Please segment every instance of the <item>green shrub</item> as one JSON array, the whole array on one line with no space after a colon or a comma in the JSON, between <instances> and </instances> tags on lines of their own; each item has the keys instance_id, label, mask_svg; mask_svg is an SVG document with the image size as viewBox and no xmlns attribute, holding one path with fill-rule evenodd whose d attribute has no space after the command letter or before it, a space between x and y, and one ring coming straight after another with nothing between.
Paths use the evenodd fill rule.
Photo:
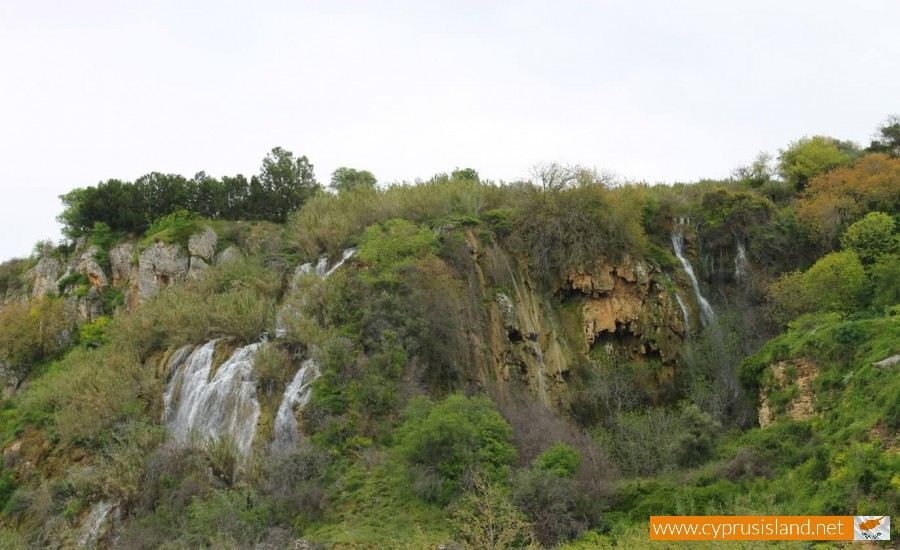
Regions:
<instances>
[{"instance_id":1,"label":"green shrub","mask_svg":"<svg viewBox=\"0 0 900 550\"><path fill-rule=\"evenodd\" d=\"M403 413L404 422L398 433L398 448L403 456L410 464L432 467L447 481L446 488L442 495L444 503L460 487L465 473L477 470L482 471L491 479L503 479L510 464L516 459L516 452L511 443L512 431L509 425L499 414L490 400L482 397L466 398L455 394L438 405L424 398L413 399Z\"/></svg>"},{"instance_id":2,"label":"green shrub","mask_svg":"<svg viewBox=\"0 0 900 550\"><path fill-rule=\"evenodd\" d=\"M369 269L361 274L364 280L371 282L398 283L403 276L403 272L409 270L417 259L435 253L437 249L437 241L433 232L426 228L421 228L405 220L395 219L387 221L380 225L367 228L361 239L358 253L360 260L369 264Z\"/></svg>"},{"instance_id":3,"label":"green shrub","mask_svg":"<svg viewBox=\"0 0 900 550\"><path fill-rule=\"evenodd\" d=\"M554 475L565 478L572 478L576 473L581 463L581 456L577 449L565 443L557 443L552 446L540 454L534 461L534 467L539 470L548 472Z\"/></svg>"},{"instance_id":4,"label":"green shrub","mask_svg":"<svg viewBox=\"0 0 900 550\"><path fill-rule=\"evenodd\" d=\"M883 255L896 253L900 241L895 234L895 220L889 215L882 212L871 212L848 227L841 237L841 246L846 250L854 251L862 263L871 264L878 260Z\"/></svg>"}]
</instances>

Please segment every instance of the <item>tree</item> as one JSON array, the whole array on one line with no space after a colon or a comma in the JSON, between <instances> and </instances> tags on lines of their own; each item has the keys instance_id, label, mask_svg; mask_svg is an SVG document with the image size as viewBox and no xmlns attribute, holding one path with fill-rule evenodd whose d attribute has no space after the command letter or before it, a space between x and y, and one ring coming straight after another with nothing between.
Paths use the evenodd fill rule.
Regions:
<instances>
[{"instance_id":1,"label":"tree","mask_svg":"<svg viewBox=\"0 0 900 550\"><path fill-rule=\"evenodd\" d=\"M455 512L454 517L457 533L462 542L473 548L497 550L509 548L521 548L530 546L534 538L531 526L512 502L506 492L499 485L491 483L483 476L475 474L473 488L466 493Z\"/></svg>"},{"instance_id":2,"label":"tree","mask_svg":"<svg viewBox=\"0 0 900 550\"><path fill-rule=\"evenodd\" d=\"M319 186L315 178L313 166L305 155L295 159L293 152L275 146L262 162L259 179L262 189L267 199L261 212L261 218L277 222L285 222L289 213L297 209L318 190Z\"/></svg>"},{"instance_id":3,"label":"tree","mask_svg":"<svg viewBox=\"0 0 900 550\"><path fill-rule=\"evenodd\" d=\"M498 413L489 399L481 397L468 398L456 394L437 405L424 398L413 399L404 412L405 421L400 430L400 452L411 465L431 467L447 482L448 496L455 491L466 472L480 471L490 479L502 479L508 467L516 459L516 452L511 443L512 433L511 427Z\"/></svg>"},{"instance_id":4,"label":"tree","mask_svg":"<svg viewBox=\"0 0 900 550\"><path fill-rule=\"evenodd\" d=\"M897 236L894 234L895 222L891 216L881 212L870 212L866 216L849 226L840 239L843 249L855 251L864 264L872 264L882 255L895 253L898 246Z\"/></svg>"},{"instance_id":5,"label":"tree","mask_svg":"<svg viewBox=\"0 0 900 550\"><path fill-rule=\"evenodd\" d=\"M377 180L371 172L364 170L358 170L347 167L339 167L332 173L330 187L338 192L345 192L358 187L373 187L377 184Z\"/></svg>"},{"instance_id":6,"label":"tree","mask_svg":"<svg viewBox=\"0 0 900 550\"><path fill-rule=\"evenodd\" d=\"M534 467L539 470L550 472L554 475L565 478L572 478L576 473L581 463L581 457L577 449L565 443L557 443L552 446L540 454L534 461Z\"/></svg>"},{"instance_id":7,"label":"tree","mask_svg":"<svg viewBox=\"0 0 900 550\"><path fill-rule=\"evenodd\" d=\"M896 157L900 156L900 115L891 115L878 130L878 135L872 140L870 145L866 150L873 153L881 153Z\"/></svg>"},{"instance_id":8,"label":"tree","mask_svg":"<svg viewBox=\"0 0 900 550\"><path fill-rule=\"evenodd\" d=\"M829 254L816 262L804 275L803 287L806 293L816 303L818 311L831 311L850 312L859 307L861 295L866 285L866 273L856 253L852 251L843 251Z\"/></svg>"},{"instance_id":9,"label":"tree","mask_svg":"<svg viewBox=\"0 0 900 550\"><path fill-rule=\"evenodd\" d=\"M870 211L879 211L894 215L900 211L900 160L881 154L870 154L856 161L852 167L841 167L819 175L812 179L803 193L797 207L798 220L810 233L818 239L826 250L833 249L841 235L850 223Z\"/></svg>"},{"instance_id":10,"label":"tree","mask_svg":"<svg viewBox=\"0 0 900 550\"><path fill-rule=\"evenodd\" d=\"M767 183L770 182L775 173L772 163L773 158L772 155L766 152L759 152L751 164L746 166L740 166L733 171L734 176L750 187L758 188Z\"/></svg>"},{"instance_id":11,"label":"tree","mask_svg":"<svg viewBox=\"0 0 900 550\"><path fill-rule=\"evenodd\" d=\"M833 138L822 136L813 136L812 138L806 137L791 143L786 149L780 151L778 169L783 178L792 184L799 190L804 189L811 178L830 169L849 164L851 157L838 146L838 141Z\"/></svg>"},{"instance_id":12,"label":"tree","mask_svg":"<svg viewBox=\"0 0 900 550\"><path fill-rule=\"evenodd\" d=\"M455 179L473 181L477 182L480 181L479 174L475 169L471 168L466 168L460 169L458 168L451 173L451 178Z\"/></svg>"}]
</instances>

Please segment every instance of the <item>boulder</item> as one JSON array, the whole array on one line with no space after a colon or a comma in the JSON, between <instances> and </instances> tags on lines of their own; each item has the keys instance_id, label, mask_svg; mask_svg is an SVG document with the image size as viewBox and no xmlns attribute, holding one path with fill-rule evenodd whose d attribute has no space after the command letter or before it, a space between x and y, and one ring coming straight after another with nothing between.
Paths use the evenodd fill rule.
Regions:
<instances>
[{"instance_id":1,"label":"boulder","mask_svg":"<svg viewBox=\"0 0 900 550\"><path fill-rule=\"evenodd\" d=\"M36 266L25 273L24 278L32 282L32 297L37 298L42 297L49 293L57 290L57 282L60 278L63 271L63 265L60 259L52 256L42 256Z\"/></svg>"},{"instance_id":2,"label":"boulder","mask_svg":"<svg viewBox=\"0 0 900 550\"><path fill-rule=\"evenodd\" d=\"M182 248L176 244L167 244L160 242L156 242L143 252L139 257L138 280L139 300L144 301L154 297L158 291L175 283L183 282L186 278L189 267L189 258Z\"/></svg>"},{"instance_id":3,"label":"boulder","mask_svg":"<svg viewBox=\"0 0 900 550\"><path fill-rule=\"evenodd\" d=\"M242 256L240 249L233 245L231 245L217 255L216 260L216 264L223 264L234 260Z\"/></svg>"},{"instance_id":4,"label":"boulder","mask_svg":"<svg viewBox=\"0 0 900 550\"><path fill-rule=\"evenodd\" d=\"M522 339L522 335L520 329L517 311L511 299L503 293L497 293L495 297L500 313L503 326L507 333L508 338L512 341L517 341Z\"/></svg>"},{"instance_id":5,"label":"boulder","mask_svg":"<svg viewBox=\"0 0 900 550\"><path fill-rule=\"evenodd\" d=\"M188 279L195 280L201 279L209 268L209 266L202 258L195 256L190 257L190 265L188 273Z\"/></svg>"},{"instance_id":6,"label":"boulder","mask_svg":"<svg viewBox=\"0 0 900 550\"><path fill-rule=\"evenodd\" d=\"M203 232L192 235L188 242L188 251L190 255L195 256L207 261L214 260L217 243L217 235L210 226L206 226Z\"/></svg>"}]
</instances>

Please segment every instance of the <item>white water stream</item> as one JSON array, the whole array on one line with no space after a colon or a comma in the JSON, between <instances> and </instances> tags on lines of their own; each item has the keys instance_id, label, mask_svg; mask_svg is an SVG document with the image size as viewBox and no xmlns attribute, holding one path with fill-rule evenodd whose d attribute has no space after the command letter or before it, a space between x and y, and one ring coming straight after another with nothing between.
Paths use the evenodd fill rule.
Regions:
<instances>
[{"instance_id":1,"label":"white water stream","mask_svg":"<svg viewBox=\"0 0 900 550\"><path fill-rule=\"evenodd\" d=\"M244 457L249 454L260 414L260 407L257 397L253 358L260 344L252 344L238 349L217 370L211 380L210 376L216 342L215 339L196 349L178 368L171 380L164 396L166 406L165 421L177 442L186 443L193 431L203 438L229 436Z\"/></svg>"},{"instance_id":2,"label":"white water stream","mask_svg":"<svg viewBox=\"0 0 900 550\"><path fill-rule=\"evenodd\" d=\"M689 261L684 255L683 247L684 245L684 236L682 231L679 229L672 233L672 240L674 252L681 263L692 284L695 295L700 308L701 317L701 321L704 326L714 323L716 318L715 312L707 299L702 294L697 277Z\"/></svg>"}]
</instances>

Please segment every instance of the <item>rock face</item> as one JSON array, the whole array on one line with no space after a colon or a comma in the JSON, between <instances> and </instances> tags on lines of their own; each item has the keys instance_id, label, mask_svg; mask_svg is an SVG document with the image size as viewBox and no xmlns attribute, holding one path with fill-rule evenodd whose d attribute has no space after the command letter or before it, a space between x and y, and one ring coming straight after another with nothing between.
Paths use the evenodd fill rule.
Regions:
<instances>
[{"instance_id":1,"label":"rock face","mask_svg":"<svg viewBox=\"0 0 900 550\"><path fill-rule=\"evenodd\" d=\"M109 284L105 273L96 258L100 251L99 247L95 245L89 248L82 254L76 258L69 268L68 272L79 272L85 274L92 287L102 290Z\"/></svg>"},{"instance_id":2,"label":"rock face","mask_svg":"<svg viewBox=\"0 0 900 550\"><path fill-rule=\"evenodd\" d=\"M626 257L618 264L599 262L589 270L572 272L567 277L567 289L576 291L584 295L582 310L582 322L586 352L600 340L616 343L617 347L626 346L634 357L658 354L664 363L674 362L685 333L684 319L676 300L661 282L661 274L645 262L635 262Z\"/></svg>"},{"instance_id":3,"label":"rock face","mask_svg":"<svg viewBox=\"0 0 900 550\"><path fill-rule=\"evenodd\" d=\"M241 251L235 245L231 245L217 255L216 260L216 264L223 264L235 260L241 256Z\"/></svg>"},{"instance_id":4,"label":"rock face","mask_svg":"<svg viewBox=\"0 0 900 550\"><path fill-rule=\"evenodd\" d=\"M188 273L188 278L192 280L197 280L201 279L209 268L208 264L202 259L196 256L192 256L190 259L190 265Z\"/></svg>"},{"instance_id":5,"label":"rock face","mask_svg":"<svg viewBox=\"0 0 900 550\"><path fill-rule=\"evenodd\" d=\"M129 310L135 307L138 303L139 299L138 276L138 267L133 261L135 246L133 242L125 242L111 248L109 252L111 271L112 285L123 290L124 302Z\"/></svg>"},{"instance_id":6,"label":"rock face","mask_svg":"<svg viewBox=\"0 0 900 550\"><path fill-rule=\"evenodd\" d=\"M811 418L815 412L815 395L813 383L818 373L818 369L814 363L806 358L798 358L779 362L769 365L773 376L771 382L761 390L759 414L759 423L761 427L765 427L773 423L782 412L789 418L795 420L803 420ZM788 400L782 411L782 403L773 398L776 392L783 395L787 392Z\"/></svg>"},{"instance_id":7,"label":"rock face","mask_svg":"<svg viewBox=\"0 0 900 550\"><path fill-rule=\"evenodd\" d=\"M146 300L152 298L160 289L165 288L174 283L179 283L184 281L187 275L189 266L189 259L181 247L176 244L165 244L161 242L156 242L141 254L139 259L138 280L138 288L140 300Z\"/></svg>"},{"instance_id":8,"label":"rock face","mask_svg":"<svg viewBox=\"0 0 900 550\"><path fill-rule=\"evenodd\" d=\"M57 288L56 284L60 277L63 271L63 265L62 261L55 257L49 256L42 256L36 266L25 273L24 278L32 282L32 297L37 298L42 297L51 292L55 292Z\"/></svg>"},{"instance_id":9,"label":"rock face","mask_svg":"<svg viewBox=\"0 0 900 550\"><path fill-rule=\"evenodd\" d=\"M522 336L518 319L517 311L511 299L506 295L502 293L497 293L495 299L499 309L502 323L509 339L514 342L521 340Z\"/></svg>"},{"instance_id":10,"label":"rock face","mask_svg":"<svg viewBox=\"0 0 900 550\"><path fill-rule=\"evenodd\" d=\"M210 226L206 226L203 232L191 236L188 242L188 251L191 256L195 256L207 261L212 261L215 255L217 240L217 235Z\"/></svg>"}]
</instances>

